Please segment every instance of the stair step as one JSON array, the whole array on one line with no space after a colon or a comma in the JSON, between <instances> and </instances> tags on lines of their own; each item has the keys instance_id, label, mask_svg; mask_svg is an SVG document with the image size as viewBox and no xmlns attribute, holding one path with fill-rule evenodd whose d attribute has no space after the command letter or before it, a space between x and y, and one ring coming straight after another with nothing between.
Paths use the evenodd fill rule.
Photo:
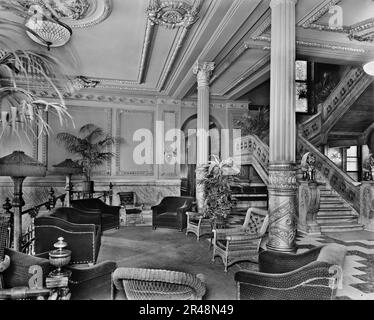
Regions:
<instances>
[{"instance_id":1,"label":"stair step","mask_svg":"<svg viewBox=\"0 0 374 320\"><path fill-rule=\"evenodd\" d=\"M322 225L324 224L328 224L343 225L347 223L353 223L357 224L358 223L358 219L354 217L351 216L346 218L344 217L334 218L327 218L325 219L317 218L317 223Z\"/></svg>"},{"instance_id":2,"label":"stair step","mask_svg":"<svg viewBox=\"0 0 374 320\"><path fill-rule=\"evenodd\" d=\"M320 210L341 210L345 211L347 210L351 210L350 206L349 208L345 203L320 203Z\"/></svg>"},{"instance_id":3,"label":"stair step","mask_svg":"<svg viewBox=\"0 0 374 320\"><path fill-rule=\"evenodd\" d=\"M320 211L319 209L318 214L323 214L328 213L326 214L334 213L339 214L339 213L343 214L347 214L347 212L352 212L352 210L348 207L341 207L330 206L326 207L320 208Z\"/></svg>"},{"instance_id":4,"label":"stair step","mask_svg":"<svg viewBox=\"0 0 374 320\"><path fill-rule=\"evenodd\" d=\"M364 229L364 226L355 222L350 222L346 223L342 223L338 224L334 223L325 223L319 224L321 228L321 232L333 232L352 231L359 231Z\"/></svg>"}]
</instances>

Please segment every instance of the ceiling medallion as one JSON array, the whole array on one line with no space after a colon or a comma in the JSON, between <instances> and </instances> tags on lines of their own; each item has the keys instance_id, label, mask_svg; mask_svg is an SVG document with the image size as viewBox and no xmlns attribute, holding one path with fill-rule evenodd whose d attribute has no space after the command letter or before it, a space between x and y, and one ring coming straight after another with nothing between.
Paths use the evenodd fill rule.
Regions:
<instances>
[{"instance_id":1,"label":"ceiling medallion","mask_svg":"<svg viewBox=\"0 0 374 320\"><path fill-rule=\"evenodd\" d=\"M98 24L106 19L110 14L112 10L112 0L42 0L26 0L25 6L29 7L32 5L39 5L48 10L61 21L73 28L83 28Z\"/></svg>"},{"instance_id":2,"label":"ceiling medallion","mask_svg":"<svg viewBox=\"0 0 374 320\"><path fill-rule=\"evenodd\" d=\"M198 14L201 0L194 1L193 5L186 1L171 0L168 1L152 0L149 7L147 9L147 14L150 21L155 24L164 26L172 29L176 27L187 27L193 24L198 18Z\"/></svg>"}]
</instances>

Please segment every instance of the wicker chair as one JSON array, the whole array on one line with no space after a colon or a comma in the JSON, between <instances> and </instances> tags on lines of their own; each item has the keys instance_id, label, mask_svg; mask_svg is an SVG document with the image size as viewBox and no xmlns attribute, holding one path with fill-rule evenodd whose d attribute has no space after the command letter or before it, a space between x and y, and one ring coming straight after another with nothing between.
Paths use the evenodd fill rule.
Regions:
<instances>
[{"instance_id":1,"label":"wicker chair","mask_svg":"<svg viewBox=\"0 0 374 320\"><path fill-rule=\"evenodd\" d=\"M115 270L112 277L113 280L112 299L115 299L116 295L116 290L123 290L128 300L201 300L206 291L206 287L203 274L194 275L182 272L155 269L135 268L126 268L122 267Z\"/></svg>"},{"instance_id":2,"label":"wicker chair","mask_svg":"<svg viewBox=\"0 0 374 320\"><path fill-rule=\"evenodd\" d=\"M137 197L135 192L118 192L117 194L119 197L121 207L125 209L125 216L126 218L125 225L129 225L131 220L132 223L139 221L140 223L144 223L144 218L142 213L144 206L145 205L137 202Z\"/></svg>"},{"instance_id":3,"label":"wicker chair","mask_svg":"<svg viewBox=\"0 0 374 320\"><path fill-rule=\"evenodd\" d=\"M217 255L221 257L225 267L225 272L227 272L227 268L235 263L242 261L251 261L257 263L258 261L258 253L265 234L268 227L268 217L267 210L256 208L249 208L247 211L245 220L242 227L227 229L217 229L213 230L214 237L213 238L213 251L212 262Z\"/></svg>"},{"instance_id":4,"label":"wicker chair","mask_svg":"<svg viewBox=\"0 0 374 320\"><path fill-rule=\"evenodd\" d=\"M347 250L344 246L335 244L329 244L322 247L317 247L300 254L293 254L278 252L266 251L262 251L259 256L259 272L249 271L240 271L235 274L235 280L237 283L237 298L241 300L333 300L336 296L336 290L342 286L342 269L344 264L344 260Z\"/></svg>"},{"instance_id":5,"label":"wicker chair","mask_svg":"<svg viewBox=\"0 0 374 320\"><path fill-rule=\"evenodd\" d=\"M187 222L186 235L189 233L194 233L197 237L197 241L199 241L199 238L204 235L211 235L212 233L212 219L203 217L201 214L194 212L186 212L187 218Z\"/></svg>"}]
</instances>

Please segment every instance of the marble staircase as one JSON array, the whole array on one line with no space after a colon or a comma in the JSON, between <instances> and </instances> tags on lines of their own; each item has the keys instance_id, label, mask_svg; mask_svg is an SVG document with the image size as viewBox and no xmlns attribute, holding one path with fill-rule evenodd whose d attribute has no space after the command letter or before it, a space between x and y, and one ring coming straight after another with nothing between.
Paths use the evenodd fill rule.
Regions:
<instances>
[{"instance_id":1,"label":"marble staircase","mask_svg":"<svg viewBox=\"0 0 374 320\"><path fill-rule=\"evenodd\" d=\"M358 222L359 217L358 213L341 198L339 194L326 184L323 184L319 186L320 192L320 208L317 215L317 222L321 228L321 232L331 232L350 231L354 231L363 230L364 226Z\"/></svg>"}]
</instances>

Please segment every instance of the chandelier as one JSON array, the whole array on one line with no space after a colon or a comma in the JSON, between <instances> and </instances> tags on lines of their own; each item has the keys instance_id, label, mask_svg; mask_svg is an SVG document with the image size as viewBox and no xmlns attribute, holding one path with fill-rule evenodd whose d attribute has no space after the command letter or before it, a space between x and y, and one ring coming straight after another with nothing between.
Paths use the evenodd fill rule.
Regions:
<instances>
[{"instance_id":1,"label":"chandelier","mask_svg":"<svg viewBox=\"0 0 374 320\"><path fill-rule=\"evenodd\" d=\"M364 71L369 75L374 76L374 61L371 61L367 63L363 66Z\"/></svg>"},{"instance_id":2,"label":"chandelier","mask_svg":"<svg viewBox=\"0 0 374 320\"><path fill-rule=\"evenodd\" d=\"M32 5L29 10L31 16L27 19L25 24L26 28L26 32L29 37L35 42L47 47L49 51L51 47L57 47L65 45L69 40L72 34L72 30L69 26L62 22L55 16L51 13L44 9L39 5Z\"/></svg>"}]
</instances>

